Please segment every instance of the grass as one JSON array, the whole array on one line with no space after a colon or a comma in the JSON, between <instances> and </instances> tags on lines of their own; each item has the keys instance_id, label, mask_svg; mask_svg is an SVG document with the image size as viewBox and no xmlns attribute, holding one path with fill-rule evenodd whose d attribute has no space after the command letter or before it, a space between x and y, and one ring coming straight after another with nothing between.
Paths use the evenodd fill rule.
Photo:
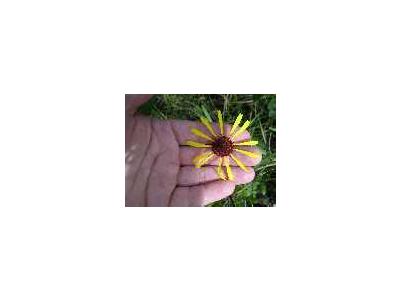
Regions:
<instances>
[{"instance_id":1,"label":"grass","mask_svg":"<svg viewBox=\"0 0 400 300\"><path fill-rule=\"evenodd\" d=\"M220 109L223 113L224 121L232 124L239 113L244 113L244 118L251 121L250 131L252 138L258 140L263 156L261 163L255 167L256 176L253 182L249 184L237 186L233 195L220 201L214 202L211 206L226 206L243 207L266 206L275 206L276 200L276 95L272 94L255 94L249 95L245 94L233 95L215 95L169 94L167 95L156 95L147 103L139 109L140 112L161 119L176 119L197 120L201 116L205 116L206 118L216 120L216 110Z\"/></svg>"}]
</instances>

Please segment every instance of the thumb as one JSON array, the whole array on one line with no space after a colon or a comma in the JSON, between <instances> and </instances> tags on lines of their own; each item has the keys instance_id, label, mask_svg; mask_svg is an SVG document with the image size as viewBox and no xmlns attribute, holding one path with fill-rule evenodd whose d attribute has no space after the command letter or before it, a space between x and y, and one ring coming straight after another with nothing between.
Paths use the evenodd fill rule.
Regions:
<instances>
[{"instance_id":1,"label":"thumb","mask_svg":"<svg viewBox=\"0 0 400 300\"><path fill-rule=\"evenodd\" d=\"M129 114L134 114L138 108L140 106L149 100L153 95L149 94L125 94L125 112Z\"/></svg>"}]
</instances>

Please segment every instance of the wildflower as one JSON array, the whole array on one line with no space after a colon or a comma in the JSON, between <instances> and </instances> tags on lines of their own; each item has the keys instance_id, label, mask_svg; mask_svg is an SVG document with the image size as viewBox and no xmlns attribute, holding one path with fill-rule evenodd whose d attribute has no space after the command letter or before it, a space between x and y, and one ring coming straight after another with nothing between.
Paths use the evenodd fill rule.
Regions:
<instances>
[{"instance_id":1,"label":"wildflower","mask_svg":"<svg viewBox=\"0 0 400 300\"><path fill-rule=\"evenodd\" d=\"M258 141L253 140L241 141L237 141L240 137L250 125L250 121L247 120L241 127L239 127L243 114L239 114L229 132L224 132L224 125L221 111L217 110L218 124L220 132L216 133L210 122L204 117L200 118L201 123L208 129L209 135L196 128L192 128L191 132L195 135L208 141L205 143L190 140L186 141L186 145L199 148L210 148L209 150L197 156L192 160L196 168L200 168L213 158L218 157L218 165L216 170L219 177L224 180L233 180L234 178L230 164L230 158L242 169L246 172L250 172L248 169L236 155L235 157L236 152L254 158L258 157L258 154L241 149L241 146L254 146L258 144ZM225 166L226 174L223 170L223 166Z\"/></svg>"}]
</instances>

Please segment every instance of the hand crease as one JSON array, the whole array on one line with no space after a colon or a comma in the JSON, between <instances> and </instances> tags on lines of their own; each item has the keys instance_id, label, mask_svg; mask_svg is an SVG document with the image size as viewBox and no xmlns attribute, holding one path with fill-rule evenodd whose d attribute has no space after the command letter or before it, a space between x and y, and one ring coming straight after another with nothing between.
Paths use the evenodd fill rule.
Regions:
<instances>
[{"instance_id":1,"label":"hand crease","mask_svg":"<svg viewBox=\"0 0 400 300\"><path fill-rule=\"evenodd\" d=\"M176 164L178 168L178 172L177 172L175 177L174 178L174 184L175 188L172 191L168 198L169 199L168 202L167 206L171 206L172 200L172 198L178 184L178 180L180 164L180 156L179 154L180 148L179 146L178 135L171 121L167 121L170 127L175 139L175 141L178 146L178 160Z\"/></svg>"},{"instance_id":2,"label":"hand crease","mask_svg":"<svg viewBox=\"0 0 400 300\"><path fill-rule=\"evenodd\" d=\"M148 155L144 155L141 159L141 161L131 182L133 182L132 183L128 192L130 195L132 190L135 186L136 181L141 169L142 169L143 162L144 162L147 156ZM150 154L149 150L151 146L152 142L152 129L151 127L150 134L150 138L148 139L149 141L147 144L145 153L149 153ZM133 136L134 130L133 128L131 136L132 134ZM146 202L146 197L145 195L145 197L144 196ZM146 203L145 202L145 207L146 205ZM152 120L149 121L152 122Z\"/></svg>"},{"instance_id":3,"label":"hand crease","mask_svg":"<svg viewBox=\"0 0 400 300\"><path fill-rule=\"evenodd\" d=\"M150 171L148 174L146 181L145 194L144 199L145 197L145 206L148 206L149 200L148 194L149 184L151 173L155 163L159 156L159 153L155 154L157 155L153 155L153 159L150 166ZM151 130L150 137L150 149L153 142L154 134L154 123L153 119L150 119L150 126Z\"/></svg>"},{"instance_id":4,"label":"hand crease","mask_svg":"<svg viewBox=\"0 0 400 300\"><path fill-rule=\"evenodd\" d=\"M171 121L168 121L169 124L171 129L172 129L173 134L175 139L175 143L176 142L178 146L180 146L178 136L178 134L176 130Z\"/></svg>"}]
</instances>

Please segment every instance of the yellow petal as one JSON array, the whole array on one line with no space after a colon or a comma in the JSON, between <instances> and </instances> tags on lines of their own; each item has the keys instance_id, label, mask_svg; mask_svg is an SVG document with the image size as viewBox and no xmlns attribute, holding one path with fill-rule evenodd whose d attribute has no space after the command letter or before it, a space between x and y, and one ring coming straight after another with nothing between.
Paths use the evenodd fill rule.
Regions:
<instances>
[{"instance_id":1,"label":"yellow petal","mask_svg":"<svg viewBox=\"0 0 400 300\"><path fill-rule=\"evenodd\" d=\"M232 127L229 135L232 135L240 123L243 116L244 115L240 113L237 117Z\"/></svg>"},{"instance_id":2,"label":"yellow petal","mask_svg":"<svg viewBox=\"0 0 400 300\"><path fill-rule=\"evenodd\" d=\"M228 157L224 157L224 162L226 169L228 177L229 180L233 180L234 178L231 168L229 164L229 159Z\"/></svg>"},{"instance_id":3,"label":"yellow petal","mask_svg":"<svg viewBox=\"0 0 400 300\"><path fill-rule=\"evenodd\" d=\"M217 169L217 173L220 179L225 180L226 180L225 174L224 173L222 169L222 158L219 158L218 166Z\"/></svg>"},{"instance_id":4,"label":"yellow petal","mask_svg":"<svg viewBox=\"0 0 400 300\"><path fill-rule=\"evenodd\" d=\"M199 168L210 160L214 155L211 151L207 151L209 152L206 152L197 156L193 159L193 162L196 168Z\"/></svg>"},{"instance_id":5,"label":"yellow petal","mask_svg":"<svg viewBox=\"0 0 400 300\"><path fill-rule=\"evenodd\" d=\"M213 136L216 136L216 134L210 123L205 117L201 117L200 119L202 123L209 131Z\"/></svg>"},{"instance_id":6,"label":"yellow petal","mask_svg":"<svg viewBox=\"0 0 400 300\"><path fill-rule=\"evenodd\" d=\"M202 138L207 139L211 141L213 141L213 139L204 133L200 130L196 128L193 128L192 127L191 132L197 136L201 137Z\"/></svg>"},{"instance_id":7,"label":"yellow petal","mask_svg":"<svg viewBox=\"0 0 400 300\"><path fill-rule=\"evenodd\" d=\"M205 157L206 157L211 153L212 153L211 151L207 151L207 152L202 153L193 158L192 162L194 163L192 164L197 164L197 162Z\"/></svg>"},{"instance_id":8,"label":"yellow petal","mask_svg":"<svg viewBox=\"0 0 400 300\"><path fill-rule=\"evenodd\" d=\"M253 146L258 144L258 141L249 140L249 141L240 142L238 143L234 143L235 146Z\"/></svg>"},{"instance_id":9,"label":"yellow petal","mask_svg":"<svg viewBox=\"0 0 400 300\"><path fill-rule=\"evenodd\" d=\"M199 162L199 168L203 165L205 164L214 157L214 153L212 153L206 157Z\"/></svg>"},{"instance_id":10,"label":"yellow petal","mask_svg":"<svg viewBox=\"0 0 400 300\"><path fill-rule=\"evenodd\" d=\"M204 148L211 147L211 145L206 145L208 144L201 143L194 141L189 140L185 142L185 145L199 148Z\"/></svg>"},{"instance_id":11,"label":"yellow petal","mask_svg":"<svg viewBox=\"0 0 400 300\"><path fill-rule=\"evenodd\" d=\"M250 125L250 121L247 120L238 131L236 131L231 138L234 139L235 137L239 137L249 126Z\"/></svg>"},{"instance_id":12,"label":"yellow petal","mask_svg":"<svg viewBox=\"0 0 400 300\"><path fill-rule=\"evenodd\" d=\"M222 114L220 110L218 110L217 113L218 117L218 121L221 134L222 136L224 133L223 127L224 127L223 123Z\"/></svg>"},{"instance_id":13,"label":"yellow petal","mask_svg":"<svg viewBox=\"0 0 400 300\"><path fill-rule=\"evenodd\" d=\"M249 168L248 170L245 165L239 160L241 159L239 159L232 154L230 156L236 163L240 168L246 172L249 172Z\"/></svg>"},{"instance_id":14,"label":"yellow petal","mask_svg":"<svg viewBox=\"0 0 400 300\"><path fill-rule=\"evenodd\" d=\"M239 149L235 149L235 151L239 151L238 152L243 154L252 158L256 158L260 156L259 155L258 153L255 153Z\"/></svg>"}]
</instances>

